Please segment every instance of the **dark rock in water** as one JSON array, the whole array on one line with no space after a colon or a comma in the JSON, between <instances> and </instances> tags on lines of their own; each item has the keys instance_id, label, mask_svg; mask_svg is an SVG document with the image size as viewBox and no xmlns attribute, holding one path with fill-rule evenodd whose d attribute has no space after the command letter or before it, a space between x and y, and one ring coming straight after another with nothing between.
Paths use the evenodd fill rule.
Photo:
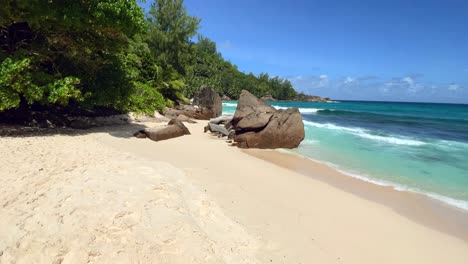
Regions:
<instances>
[{"instance_id":1,"label":"dark rock in water","mask_svg":"<svg viewBox=\"0 0 468 264\"><path fill-rule=\"evenodd\" d=\"M264 102L273 101L278 101L274 98L269 94L268 94L264 96L259 99Z\"/></svg>"},{"instance_id":2,"label":"dark rock in water","mask_svg":"<svg viewBox=\"0 0 468 264\"><path fill-rule=\"evenodd\" d=\"M183 114L181 114L175 118L177 119L175 120L180 120L182 122L193 123L191 124L196 123L197 123L197 122L191 119Z\"/></svg>"},{"instance_id":3,"label":"dark rock in water","mask_svg":"<svg viewBox=\"0 0 468 264\"><path fill-rule=\"evenodd\" d=\"M239 98L237 107L234 116L232 120L232 125L236 131L247 131L260 129L266 126L276 109L271 106L266 104L253 95L247 91L243 90Z\"/></svg>"},{"instance_id":4,"label":"dark rock in water","mask_svg":"<svg viewBox=\"0 0 468 264\"><path fill-rule=\"evenodd\" d=\"M241 95L238 102L238 106L232 122L232 127L235 131L234 135L230 134L228 138L232 137L239 147L246 148L260 148L264 149L273 148L294 148L298 146L305 136L304 126L300 112L297 108L292 108L285 110L282 109L278 110L264 103L253 95L246 91L242 91Z\"/></svg>"},{"instance_id":5,"label":"dark rock in water","mask_svg":"<svg viewBox=\"0 0 468 264\"><path fill-rule=\"evenodd\" d=\"M331 101L331 99L327 97L328 98L323 98L319 96L307 95L301 93L301 94L296 95L291 101L309 102L326 102Z\"/></svg>"},{"instance_id":6,"label":"dark rock in water","mask_svg":"<svg viewBox=\"0 0 468 264\"><path fill-rule=\"evenodd\" d=\"M165 140L190 134L189 130L185 127L181 121L173 119L169 122L167 126L156 127L152 128L148 128L139 131L134 134L134 136L139 137L144 137L140 134L143 134L150 139L154 141L158 141Z\"/></svg>"}]
</instances>

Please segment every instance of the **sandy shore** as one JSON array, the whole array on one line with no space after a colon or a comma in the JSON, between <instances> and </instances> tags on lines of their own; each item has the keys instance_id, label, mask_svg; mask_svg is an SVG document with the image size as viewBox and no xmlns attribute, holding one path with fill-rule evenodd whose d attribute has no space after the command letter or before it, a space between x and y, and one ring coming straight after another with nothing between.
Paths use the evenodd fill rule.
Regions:
<instances>
[{"instance_id":1,"label":"sandy shore","mask_svg":"<svg viewBox=\"0 0 468 264\"><path fill-rule=\"evenodd\" d=\"M142 124L103 128L87 132L0 138L0 263L136 263L420 263L465 263L468 258L468 244L462 228L448 224L468 219L461 213L446 220L423 220L434 216L429 209L418 207L422 204L403 196L395 204L386 202L388 197L379 198L379 191L361 195L359 189L347 188L350 184L340 180L339 174L320 164L292 166L293 162L284 157L264 152L246 152L229 146L222 140L203 133L203 123L188 125L192 135L161 142L133 138L132 133L140 128ZM410 201L419 218L395 209L396 204ZM324 179L329 173L335 175L336 184ZM400 192L385 190L394 194Z\"/></svg>"}]
</instances>

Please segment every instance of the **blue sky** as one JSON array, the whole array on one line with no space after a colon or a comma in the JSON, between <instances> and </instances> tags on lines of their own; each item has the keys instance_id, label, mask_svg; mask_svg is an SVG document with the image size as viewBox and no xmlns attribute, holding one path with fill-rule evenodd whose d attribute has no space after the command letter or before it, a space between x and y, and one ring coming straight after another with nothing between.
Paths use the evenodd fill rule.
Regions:
<instances>
[{"instance_id":1,"label":"blue sky","mask_svg":"<svg viewBox=\"0 0 468 264\"><path fill-rule=\"evenodd\" d=\"M282 1L250 0L184 0L190 14L202 18L200 33L215 41L224 57L238 66L240 70L257 74L263 72L290 79L297 91L338 99L403 101L468 102L468 1L396 0L391 1L347 0L337 1L329 0L317 1L295 0Z\"/></svg>"}]
</instances>

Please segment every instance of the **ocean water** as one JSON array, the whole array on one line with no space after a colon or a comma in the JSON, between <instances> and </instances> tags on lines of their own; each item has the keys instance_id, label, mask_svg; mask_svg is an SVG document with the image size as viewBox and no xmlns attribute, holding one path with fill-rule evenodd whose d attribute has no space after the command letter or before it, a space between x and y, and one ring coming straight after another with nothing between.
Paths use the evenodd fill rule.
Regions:
<instances>
[{"instance_id":1,"label":"ocean water","mask_svg":"<svg viewBox=\"0 0 468 264\"><path fill-rule=\"evenodd\" d=\"M397 190L415 192L423 194L464 210L468 210L468 105L418 103L370 102L341 101L328 103L290 102L276 102L270 103L277 108L298 107L303 116L306 137L299 147L292 152L328 164L350 176L381 185L392 186ZM236 102L223 102L223 112L233 114L236 108Z\"/></svg>"}]
</instances>

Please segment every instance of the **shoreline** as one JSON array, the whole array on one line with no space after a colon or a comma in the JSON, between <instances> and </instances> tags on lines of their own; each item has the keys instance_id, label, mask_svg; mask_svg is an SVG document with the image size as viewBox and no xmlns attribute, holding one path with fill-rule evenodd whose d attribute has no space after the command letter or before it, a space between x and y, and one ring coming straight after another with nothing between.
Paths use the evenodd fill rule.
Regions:
<instances>
[{"instance_id":1,"label":"shoreline","mask_svg":"<svg viewBox=\"0 0 468 264\"><path fill-rule=\"evenodd\" d=\"M259 262L306 263L313 261L321 263L438 263L442 262L463 263L468 256L468 233L460 230L461 223L457 222L468 219L465 214L455 218L447 208L442 207L439 216L447 213L447 219L429 214L425 211L432 212L435 204L424 197L408 195L388 188L382 192L385 196L381 199L377 199L381 194L377 186L339 174L334 169L322 164L314 164L312 172L317 175L324 171L337 176L337 186L297 171L297 166L303 168L302 161L298 164L282 158L277 162L253 157L249 151L230 146L222 139L203 133L204 120L196 124L187 124L191 135L165 141L151 142L146 140L130 139L130 144L120 144L114 140L101 143L150 159L165 161L184 171L189 179L217 202L227 216L243 226L248 233L260 239L261 243L257 255ZM363 189L378 195L365 197L340 187L340 183L344 188L348 184L367 187ZM394 203L395 209L385 203L386 200L392 201L395 196L400 199ZM295 171L280 165L281 160L295 167ZM400 207L408 210L395 210ZM264 153L273 152L257 150Z\"/></svg>"},{"instance_id":2,"label":"shoreline","mask_svg":"<svg viewBox=\"0 0 468 264\"><path fill-rule=\"evenodd\" d=\"M256 158L264 160L279 166L323 182L352 194L371 201L377 202L390 208L397 212L403 216L422 224L461 239L468 242L468 211L455 206L433 198L425 194L404 190L397 190L393 185L386 186L351 176L324 162L318 161L293 153L282 150L270 150L248 149L242 151Z\"/></svg>"},{"instance_id":3,"label":"shoreline","mask_svg":"<svg viewBox=\"0 0 468 264\"><path fill-rule=\"evenodd\" d=\"M461 211L468 214L468 202L463 200L459 200L443 195L432 193L425 192L420 190L415 190L403 185L398 184L393 182L375 179L367 176L363 176L351 173L343 169L341 169L336 165L332 163L324 161L316 160L307 156L296 153L286 150L280 150L282 149L276 151L291 155L298 157L314 163L322 164L336 171L344 176L350 177L361 181L386 188L390 188L395 191L414 194L419 195L434 202L439 203L450 208L454 210Z\"/></svg>"}]
</instances>

